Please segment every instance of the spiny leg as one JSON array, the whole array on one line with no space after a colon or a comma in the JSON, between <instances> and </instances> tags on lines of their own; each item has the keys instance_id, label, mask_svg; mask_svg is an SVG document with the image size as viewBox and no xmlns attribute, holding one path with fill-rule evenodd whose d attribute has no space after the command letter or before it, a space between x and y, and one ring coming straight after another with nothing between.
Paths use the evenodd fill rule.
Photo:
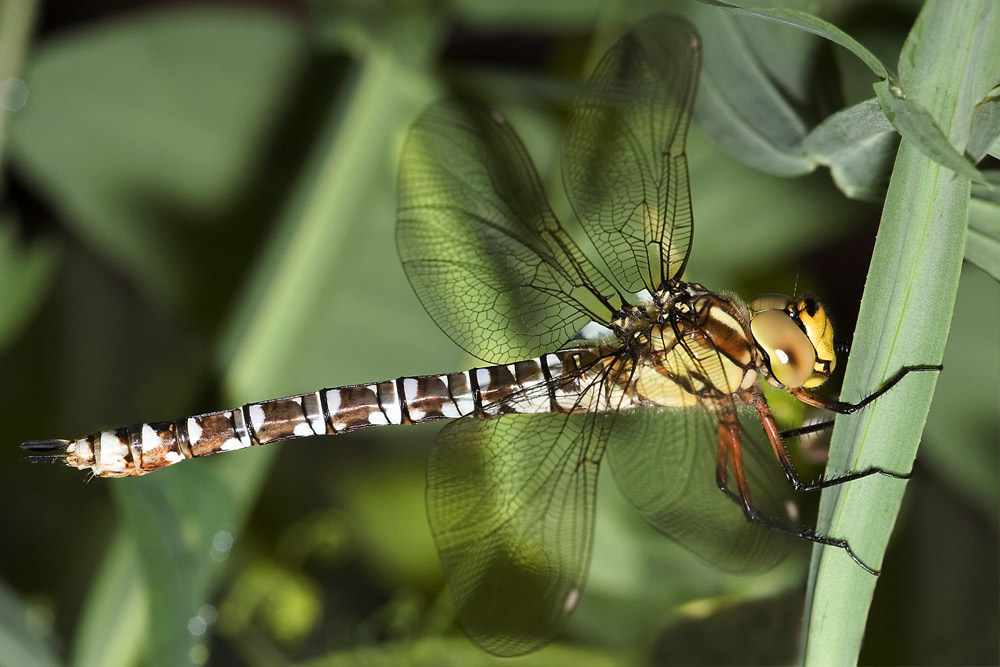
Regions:
<instances>
[{"instance_id":1,"label":"spiny leg","mask_svg":"<svg viewBox=\"0 0 1000 667\"><path fill-rule=\"evenodd\" d=\"M872 466L860 471L851 472L837 477L809 482L804 481L791 459L780 430L779 430L769 406L759 389L755 388L748 391L749 395L748 400L757 411L760 421L764 428L778 462L788 481L796 491L813 491L868 477L876 474L895 479L910 479L912 471L902 473L886 470L876 466Z\"/></svg>"},{"instance_id":2,"label":"spiny leg","mask_svg":"<svg viewBox=\"0 0 1000 667\"><path fill-rule=\"evenodd\" d=\"M842 414L850 414L866 406L884 394L910 372L931 371L940 371L944 367L940 365L919 365L903 367L878 390L858 403L851 403L839 401L815 395L803 389L792 390L791 393L799 399L813 406L827 409ZM780 435L784 439L792 438L832 429L836 421L831 419L797 428L781 431Z\"/></svg>"},{"instance_id":3,"label":"spiny leg","mask_svg":"<svg viewBox=\"0 0 1000 667\"><path fill-rule=\"evenodd\" d=\"M763 512L754 504L743 468L740 434L742 429L737 416L734 412L725 411L720 414L717 465L717 483L720 489L734 502L741 507L747 520L756 526L778 533L824 545L843 549L852 560L868 573L877 576L880 571L867 565L854 551L847 540L816 533L814 528L808 527L793 528L782 521ZM782 463L782 468L794 487L797 479L801 486L801 480L788 457L787 451L779 440L776 447L772 440L779 461L787 462L788 468ZM727 463L731 465L737 491L730 489L728 484ZM779 433L771 417L771 424L775 434ZM784 455L777 454L780 450Z\"/></svg>"},{"instance_id":4,"label":"spiny leg","mask_svg":"<svg viewBox=\"0 0 1000 667\"><path fill-rule=\"evenodd\" d=\"M787 450L783 443L784 438L795 437L831 428L834 422L829 421L776 433L777 437L781 444L780 449L785 452L784 457L777 452L779 448L775 447L775 452L784 471L796 490L805 491L817 490L845 483L877 474L895 479L909 479L912 475L912 470L905 473L891 471L875 466L827 479L823 479L810 483L805 483L798 474L787 455ZM890 390L911 372L938 372L944 368L940 365L915 365L902 367L877 390L857 403L851 403L816 395L802 388L788 388L789 393L807 404L841 414L851 414L867 406ZM773 419L765 402L762 407L759 401L753 401L763 422L769 420L773 425ZM769 438L775 446L772 430L765 424Z\"/></svg>"},{"instance_id":5,"label":"spiny leg","mask_svg":"<svg viewBox=\"0 0 1000 667\"><path fill-rule=\"evenodd\" d=\"M781 430L780 435L783 441L789 439L811 434L832 429L835 423L835 420L826 420L828 421L819 422L793 429Z\"/></svg>"},{"instance_id":6,"label":"spiny leg","mask_svg":"<svg viewBox=\"0 0 1000 667\"><path fill-rule=\"evenodd\" d=\"M885 394L903 379L907 375L912 372L925 372L930 371L939 372L943 369L943 365L915 365L913 366L904 366L891 377L876 391L856 403L852 403L817 395L804 388L785 388L788 392L803 402L812 406L826 409L839 414L851 414L867 406Z\"/></svg>"}]
</instances>

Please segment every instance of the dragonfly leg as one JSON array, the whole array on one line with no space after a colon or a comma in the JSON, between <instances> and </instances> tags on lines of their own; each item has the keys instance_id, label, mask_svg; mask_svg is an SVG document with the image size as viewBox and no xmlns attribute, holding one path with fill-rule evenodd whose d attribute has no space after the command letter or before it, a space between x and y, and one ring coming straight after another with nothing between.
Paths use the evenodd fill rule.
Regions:
<instances>
[{"instance_id":1,"label":"dragonfly leg","mask_svg":"<svg viewBox=\"0 0 1000 667\"><path fill-rule=\"evenodd\" d=\"M939 372L944 368L940 365L915 365L902 367L877 390L857 403L846 402L814 394L803 388L788 388L789 393L805 403L841 414L851 414L867 406L890 390L911 372ZM806 484L799 481L801 485L792 484L797 490L810 491L821 489L878 474L896 479L909 479L912 475L912 470L905 473L891 471L875 466L863 470ZM779 437L793 437L830 428L834 422L829 421L779 433ZM787 475L788 471L782 463Z\"/></svg>"},{"instance_id":2,"label":"dragonfly leg","mask_svg":"<svg viewBox=\"0 0 1000 667\"><path fill-rule=\"evenodd\" d=\"M885 393L910 372L917 371L940 371L943 367L939 365L918 366L904 367L878 390L870 396L855 404L838 401L815 395L803 389L798 389L791 392L798 398L811 405L828 409L843 414L849 414L867 405ZM785 440L831 429L832 429L836 421L831 419L797 428L781 431L780 436Z\"/></svg>"},{"instance_id":3,"label":"dragonfly leg","mask_svg":"<svg viewBox=\"0 0 1000 667\"><path fill-rule=\"evenodd\" d=\"M721 490L735 503L740 506L749 522L764 529L820 544L843 549L853 561L868 573L877 576L880 571L871 567L858 557L846 539L817 534L813 528L792 527L783 521L764 513L753 503L743 468L740 435L741 431L739 421L735 413L722 412L720 416L719 429L719 442L717 462L717 482ZM778 436L776 452L781 451L785 456L778 455L779 461L784 460L789 468L782 466L787 476L796 488L811 486L802 483L787 454L774 421L767 408L768 422L762 417L769 434L773 433ZM737 490L729 489L727 470L731 464Z\"/></svg>"},{"instance_id":4,"label":"dragonfly leg","mask_svg":"<svg viewBox=\"0 0 1000 667\"><path fill-rule=\"evenodd\" d=\"M833 419L796 428L781 431L780 435L783 441L801 436L832 429L835 423Z\"/></svg>"},{"instance_id":5,"label":"dragonfly leg","mask_svg":"<svg viewBox=\"0 0 1000 667\"><path fill-rule=\"evenodd\" d=\"M817 534L812 527L800 528L793 528L759 511L749 503L750 513L745 512L748 506L744 503L744 509L747 519L755 525L771 531L823 545L843 549L852 560L865 571L875 576L879 575L881 571L868 565L855 553L847 540L825 535Z\"/></svg>"},{"instance_id":6,"label":"dragonfly leg","mask_svg":"<svg viewBox=\"0 0 1000 667\"><path fill-rule=\"evenodd\" d=\"M764 428L780 466L789 482L796 491L813 491L853 481L877 474L895 479L909 479L912 475L912 471L900 473L873 466L860 471L851 472L841 476L809 482L805 482L800 475L791 460L783 439L783 433L779 430L769 407L762 393L757 389L752 389L748 399L757 411L760 420ZM805 427L796 431L807 431L812 427ZM812 430L821 430L822 425Z\"/></svg>"},{"instance_id":7,"label":"dragonfly leg","mask_svg":"<svg viewBox=\"0 0 1000 667\"><path fill-rule=\"evenodd\" d=\"M724 411L719 414L719 437L716 472L718 487L734 502L740 506L748 517L750 513L755 511L750 500L749 490L742 462L742 457L739 420L735 412ZM728 471L731 463L733 473L733 477L737 487L736 492L728 487Z\"/></svg>"},{"instance_id":8,"label":"dragonfly leg","mask_svg":"<svg viewBox=\"0 0 1000 667\"><path fill-rule=\"evenodd\" d=\"M758 387L754 387L747 391L747 400L755 409L769 441L775 456L790 485L797 491L805 490L808 485L800 476L792 461L779 429L764 395Z\"/></svg>"},{"instance_id":9,"label":"dragonfly leg","mask_svg":"<svg viewBox=\"0 0 1000 667\"><path fill-rule=\"evenodd\" d=\"M912 366L904 366L891 377L876 391L856 403L846 402L814 394L805 388L785 388L788 392L806 404L830 410L839 414L851 414L867 406L890 390L911 372L925 372L929 371L938 372L944 367L940 365L916 365Z\"/></svg>"}]
</instances>

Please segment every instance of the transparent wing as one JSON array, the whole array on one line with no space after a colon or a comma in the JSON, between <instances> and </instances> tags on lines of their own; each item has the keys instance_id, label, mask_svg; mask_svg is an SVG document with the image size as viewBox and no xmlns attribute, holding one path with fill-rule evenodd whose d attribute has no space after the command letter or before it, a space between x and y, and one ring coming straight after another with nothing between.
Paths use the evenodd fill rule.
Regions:
<instances>
[{"instance_id":1,"label":"transparent wing","mask_svg":"<svg viewBox=\"0 0 1000 667\"><path fill-rule=\"evenodd\" d=\"M591 553L598 468L608 433L607 413L570 414L544 413L540 414L513 414L494 419L464 418L445 427L430 454L427 496L428 514L450 593L464 628L475 643L493 654L513 657L539 648L551 641L575 607L584 587ZM549 395L543 387L515 400L545 400Z\"/></svg>"},{"instance_id":2,"label":"transparent wing","mask_svg":"<svg viewBox=\"0 0 1000 667\"><path fill-rule=\"evenodd\" d=\"M564 146L562 166L567 196L593 243L621 285L634 293L644 287L652 291L668 278L682 275L692 241L693 227L685 146L700 64L699 38L691 26L681 19L659 16L644 20L618 41L601 60L574 109Z\"/></svg>"},{"instance_id":3,"label":"transparent wing","mask_svg":"<svg viewBox=\"0 0 1000 667\"><path fill-rule=\"evenodd\" d=\"M398 191L397 245L405 272L417 296L439 327L464 349L486 362L500 364L531 357L560 346L590 320L606 321L612 309L606 297L615 293L608 280L586 260L549 208L541 183L526 150L503 116L471 102L445 99L430 107L411 129L401 157Z\"/></svg>"},{"instance_id":4,"label":"transparent wing","mask_svg":"<svg viewBox=\"0 0 1000 667\"><path fill-rule=\"evenodd\" d=\"M607 447L608 464L621 492L652 526L709 562L727 571L742 572L763 571L783 560L790 542L788 538L749 523L738 505L720 491L716 483L716 457L718 438L718 419L715 413L699 406L682 410L659 408L619 411ZM790 492L778 466L761 447L760 439L751 436L754 430L749 413L741 419L744 433L743 458L744 469L755 505L773 517L783 517ZM737 489L731 480L728 488ZM756 432L762 431L757 421Z\"/></svg>"}]
</instances>

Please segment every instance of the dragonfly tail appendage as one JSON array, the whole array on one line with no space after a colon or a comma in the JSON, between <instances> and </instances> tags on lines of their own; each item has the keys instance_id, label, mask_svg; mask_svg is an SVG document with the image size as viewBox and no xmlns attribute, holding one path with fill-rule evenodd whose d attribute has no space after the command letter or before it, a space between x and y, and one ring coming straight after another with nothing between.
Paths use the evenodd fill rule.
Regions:
<instances>
[{"instance_id":1,"label":"dragonfly tail appendage","mask_svg":"<svg viewBox=\"0 0 1000 667\"><path fill-rule=\"evenodd\" d=\"M72 441L61 439L48 439L46 440L35 440L27 441L21 444L22 449L33 452L51 452L47 454L34 454L26 456L25 459L31 462L58 462L63 461L66 457L66 448L71 445Z\"/></svg>"}]
</instances>

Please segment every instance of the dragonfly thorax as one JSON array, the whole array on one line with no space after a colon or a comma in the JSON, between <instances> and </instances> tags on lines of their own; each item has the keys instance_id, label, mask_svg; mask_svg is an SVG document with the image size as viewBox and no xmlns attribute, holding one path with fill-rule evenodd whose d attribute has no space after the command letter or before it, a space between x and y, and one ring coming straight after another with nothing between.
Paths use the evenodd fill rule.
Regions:
<instances>
[{"instance_id":1,"label":"dragonfly thorax","mask_svg":"<svg viewBox=\"0 0 1000 667\"><path fill-rule=\"evenodd\" d=\"M625 343L643 336L651 326L658 324L662 325L691 320L697 301L709 295L718 296L706 289L701 284L669 280L653 293L644 290L637 295L641 300L637 305L627 304L613 315L610 325L615 334Z\"/></svg>"},{"instance_id":2,"label":"dragonfly thorax","mask_svg":"<svg viewBox=\"0 0 1000 667\"><path fill-rule=\"evenodd\" d=\"M752 385L757 379L756 367L758 356L750 331L749 311L742 303L710 291L696 283L673 282L653 294L651 300L635 307L632 317L626 318L619 334L624 346L632 345L635 361L634 388L642 399L662 406L685 407L701 403L712 404Z\"/></svg>"},{"instance_id":3,"label":"dragonfly thorax","mask_svg":"<svg viewBox=\"0 0 1000 667\"><path fill-rule=\"evenodd\" d=\"M641 399L663 406L682 407L722 400L739 391L748 389L760 375L778 388L813 388L825 383L836 366L832 326L821 304L811 297L795 298L774 294L761 295L745 305L740 300L720 295L697 283L670 281L647 300L620 310L611 325L623 347L631 349L635 364L633 381L635 390Z\"/></svg>"}]
</instances>

